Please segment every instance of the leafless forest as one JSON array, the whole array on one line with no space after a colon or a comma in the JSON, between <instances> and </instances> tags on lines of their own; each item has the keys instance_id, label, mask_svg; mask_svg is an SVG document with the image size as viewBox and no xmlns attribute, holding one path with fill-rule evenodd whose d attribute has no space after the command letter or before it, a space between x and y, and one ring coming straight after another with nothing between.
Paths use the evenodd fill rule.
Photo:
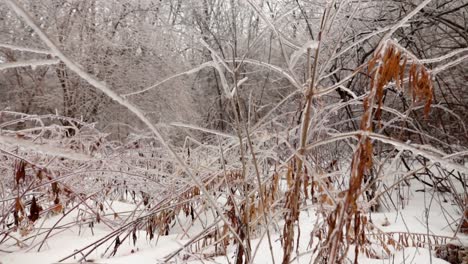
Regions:
<instances>
[{"instance_id":1,"label":"leafless forest","mask_svg":"<svg viewBox=\"0 0 468 264\"><path fill-rule=\"evenodd\" d=\"M26 0L0 0L0 263L347 263L468 263L468 39L468 0Z\"/></svg>"}]
</instances>

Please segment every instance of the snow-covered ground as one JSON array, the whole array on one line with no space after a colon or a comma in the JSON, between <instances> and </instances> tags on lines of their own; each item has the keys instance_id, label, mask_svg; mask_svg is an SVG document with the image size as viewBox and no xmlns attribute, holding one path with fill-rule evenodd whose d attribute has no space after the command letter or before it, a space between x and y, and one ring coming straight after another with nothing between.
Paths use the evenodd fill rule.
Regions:
<instances>
[{"instance_id":1,"label":"snow-covered ground","mask_svg":"<svg viewBox=\"0 0 468 264\"><path fill-rule=\"evenodd\" d=\"M59 226L63 226L54 231L53 237L48 238L39 252L37 250L45 235L36 236L37 232L50 228L62 218L62 214L51 217L45 220L41 219L37 222L34 231L30 234L29 247L21 248L18 244L2 245L1 249L0 258L2 264L15 264L28 263L43 264L56 263L63 258L89 245L110 233L111 229L101 222L92 228L86 223L81 226L76 224L79 210L75 210L74 214L70 214L60 221ZM456 221L452 217L457 214L455 207L451 205L449 197L442 194L431 195L427 192L410 192L410 200L403 210L389 212L371 213L371 219L375 227L387 232L408 232L453 237L455 225L449 226L446 221L452 222ZM163 262L168 255L182 247L190 239L184 233L179 225L175 224L168 236L160 236L150 240L145 230L136 231L137 239L135 245L132 239L126 239L119 248L115 256L109 257L115 243L115 238L105 243L87 257L87 261L97 263L121 264L132 263L156 263ZM394 251L391 257L384 259L370 259L361 254L358 262L367 264L376 263L435 263L449 263L441 259L436 258L434 250L425 248L406 247L398 251ZM316 220L314 205L301 212L300 221L301 233L298 254L294 256L292 263L310 263L312 252L309 246L312 231ZM171 259L172 263L234 263L235 246L229 246L228 251L228 256L209 257L183 250L178 256ZM253 263L271 263L271 256L266 237L261 238L252 239ZM273 252L277 263L281 262L283 252L280 241L279 233L272 229ZM114 201L112 207L119 217L125 217L136 206L120 202ZM455 242L467 245L467 237L459 234ZM68 259L63 263L76 263L80 257L79 253L77 256ZM203 229L201 225L190 229L191 235ZM350 250L349 257L353 259L354 250ZM113 213L106 206L105 213ZM189 219L184 219L182 225L186 225ZM279 225L280 231L282 224L279 220ZM108 249L107 253L102 255Z\"/></svg>"}]
</instances>

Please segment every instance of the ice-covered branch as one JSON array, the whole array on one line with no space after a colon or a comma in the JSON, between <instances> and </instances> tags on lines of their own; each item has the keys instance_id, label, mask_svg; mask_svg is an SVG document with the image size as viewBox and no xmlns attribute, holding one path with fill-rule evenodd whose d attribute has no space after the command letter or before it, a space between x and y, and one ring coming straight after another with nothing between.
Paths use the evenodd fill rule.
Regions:
<instances>
[{"instance_id":1,"label":"ice-covered branch","mask_svg":"<svg viewBox=\"0 0 468 264\"><path fill-rule=\"evenodd\" d=\"M453 57L457 55L466 51L468 51L468 48L462 48L464 49L459 49L444 55L436 58L429 59L419 60L419 62L427 64L428 63L434 63L442 61Z\"/></svg>"},{"instance_id":2,"label":"ice-covered branch","mask_svg":"<svg viewBox=\"0 0 468 264\"><path fill-rule=\"evenodd\" d=\"M12 50L28 52L40 54L44 54L48 55L52 54L52 52L45 50L35 49L33 48L21 47L14 45L7 44L1 43L0 42L0 47L5 48Z\"/></svg>"},{"instance_id":3,"label":"ice-covered branch","mask_svg":"<svg viewBox=\"0 0 468 264\"><path fill-rule=\"evenodd\" d=\"M169 81L182 76L187 75L195 74L196 73L207 67L215 67L214 62L210 61L205 63L204 63L190 70L173 75L155 84L141 90L121 95L123 96L121 97L126 97L140 94L144 93L161 85Z\"/></svg>"},{"instance_id":4,"label":"ice-covered branch","mask_svg":"<svg viewBox=\"0 0 468 264\"><path fill-rule=\"evenodd\" d=\"M26 67L30 67L34 68L42 66L47 66L55 64L57 64L61 61L57 59L46 59L44 60L37 60L21 61L2 63L0 63L0 70L4 70L13 68Z\"/></svg>"},{"instance_id":5,"label":"ice-covered branch","mask_svg":"<svg viewBox=\"0 0 468 264\"><path fill-rule=\"evenodd\" d=\"M391 28L389 32L387 32L383 39L383 41L385 41L391 37L393 33L401 27L406 23L420 11L432 1L433 0L425 0L414 9Z\"/></svg>"},{"instance_id":6,"label":"ice-covered branch","mask_svg":"<svg viewBox=\"0 0 468 264\"><path fill-rule=\"evenodd\" d=\"M465 55L455 60L449 62L436 68L431 71L431 73L435 75L445 70L455 66L463 62L468 59L468 54Z\"/></svg>"},{"instance_id":7,"label":"ice-covered branch","mask_svg":"<svg viewBox=\"0 0 468 264\"><path fill-rule=\"evenodd\" d=\"M303 87L297 82L293 76L292 76L286 71L279 67L275 65L260 61L252 59L234 59L234 61L239 62L265 67L269 69L279 73L288 79L293 86L302 91ZM232 59L227 59L227 61L232 61Z\"/></svg>"},{"instance_id":8,"label":"ice-covered branch","mask_svg":"<svg viewBox=\"0 0 468 264\"><path fill-rule=\"evenodd\" d=\"M88 161L92 159L92 157L66 149L53 146L45 144L37 144L30 141L24 139L5 136L0 136L0 144L5 145L12 147L18 147L25 150L40 153L45 155L56 156L78 161Z\"/></svg>"},{"instance_id":9,"label":"ice-covered branch","mask_svg":"<svg viewBox=\"0 0 468 264\"><path fill-rule=\"evenodd\" d=\"M434 162L439 163L443 166L450 169L454 169L464 173L468 173L468 168L459 165L451 162L449 160L454 154L446 154L432 147L424 145L412 145L402 142L396 140L386 136L371 132L367 131L360 131L362 130L346 133L332 134L330 138L313 143L306 146L306 150L310 150L318 147L324 145L341 140L352 138L359 136L366 136L372 139L388 144L393 145L396 149L400 150L404 150L411 151L415 155L419 155L424 157ZM464 155L465 152L461 152L456 155Z\"/></svg>"}]
</instances>

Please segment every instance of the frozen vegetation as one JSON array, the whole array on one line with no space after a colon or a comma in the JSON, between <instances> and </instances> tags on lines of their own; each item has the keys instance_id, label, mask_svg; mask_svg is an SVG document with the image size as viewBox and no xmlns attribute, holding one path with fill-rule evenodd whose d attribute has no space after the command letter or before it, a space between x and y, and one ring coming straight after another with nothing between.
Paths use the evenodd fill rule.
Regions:
<instances>
[{"instance_id":1,"label":"frozen vegetation","mask_svg":"<svg viewBox=\"0 0 468 264\"><path fill-rule=\"evenodd\" d=\"M468 263L468 112L468 2L464 0L391 0L387 1L309 0L0 0L0 264L44 263L318 263Z\"/></svg>"}]
</instances>

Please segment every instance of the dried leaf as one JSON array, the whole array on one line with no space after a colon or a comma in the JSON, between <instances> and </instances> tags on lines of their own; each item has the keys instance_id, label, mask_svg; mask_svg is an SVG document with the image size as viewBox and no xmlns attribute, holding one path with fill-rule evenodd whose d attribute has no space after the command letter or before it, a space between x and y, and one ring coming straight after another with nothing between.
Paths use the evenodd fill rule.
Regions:
<instances>
[{"instance_id":1,"label":"dried leaf","mask_svg":"<svg viewBox=\"0 0 468 264\"><path fill-rule=\"evenodd\" d=\"M30 213L29 218L32 222L35 222L39 217L39 215L42 210L42 209L37 203L35 196L33 196L31 203L30 209Z\"/></svg>"},{"instance_id":2,"label":"dried leaf","mask_svg":"<svg viewBox=\"0 0 468 264\"><path fill-rule=\"evenodd\" d=\"M25 162L22 160L20 160L20 161L16 163L15 170L15 179L17 184L19 184L20 180L25 180L25 172L26 162Z\"/></svg>"},{"instance_id":3,"label":"dried leaf","mask_svg":"<svg viewBox=\"0 0 468 264\"><path fill-rule=\"evenodd\" d=\"M132 236L134 247L136 245L137 237L136 232L136 228L135 230L133 230Z\"/></svg>"}]
</instances>

